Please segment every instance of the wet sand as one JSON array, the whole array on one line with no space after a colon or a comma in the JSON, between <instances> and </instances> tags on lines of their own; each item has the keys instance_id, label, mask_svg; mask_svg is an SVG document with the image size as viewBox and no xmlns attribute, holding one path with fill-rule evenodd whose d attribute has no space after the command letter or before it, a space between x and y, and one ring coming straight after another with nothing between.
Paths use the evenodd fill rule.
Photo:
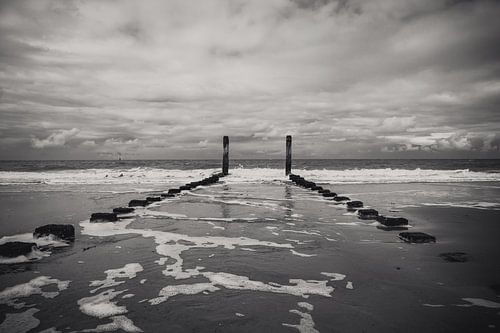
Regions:
<instances>
[{"instance_id":1,"label":"wet sand","mask_svg":"<svg viewBox=\"0 0 500 333\"><path fill-rule=\"evenodd\" d=\"M7 235L32 231L37 226L48 223L73 223L77 228L77 240L72 246L54 251L51 256L32 263L0 266L0 291L45 276L62 281L70 281L67 289L59 290L55 282L40 287L42 292L59 292L54 298L32 295L25 297L0 294L0 318L2 330L13 331L12 319L19 318L36 332L55 327L60 332L82 331L90 329L155 332L162 331L187 332L295 332L407 332L436 331L445 332L496 331L500 325L500 248L498 244L500 207L488 204L500 203L500 183L425 184L385 184L324 186L361 201L383 213L409 218L411 231L424 231L438 238L436 244L406 244L397 237L399 231L378 230L374 221L360 220L343 205L324 199L316 193L281 181L262 183L232 183L230 176L220 184L195 190L137 211L131 218L114 223L88 223L90 213L125 205L130 199L146 197L149 193L104 194L97 192L41 192L10 194L2 193L2 210L12 212L2 215L2 234ZM445 252L465 252L468 260L464 262L447 262L438 255ZM110 270L130 267L121 274Z\"/></svg>"}]
</instances>

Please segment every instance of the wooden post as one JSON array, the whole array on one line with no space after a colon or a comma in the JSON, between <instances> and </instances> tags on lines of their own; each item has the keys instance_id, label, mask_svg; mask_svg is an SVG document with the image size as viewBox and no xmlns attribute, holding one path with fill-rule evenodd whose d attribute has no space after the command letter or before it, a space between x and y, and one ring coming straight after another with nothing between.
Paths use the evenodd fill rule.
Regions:
<instances>
[{"instance_id":1,"label":"wooden post","mask_svg":"<svg viewBox=\"0 0 500 333\"><path fill-rule=\"evenodd\" d=\"M222 169L223 175L228 175L229 165L229 140L228 136L223 136L223 156Z\"/></svg>"},{"instance_id":2,"label":"wooden post","mask_svg":"<svg viewBox=\"0 0 500 333\"><path fill-rule=\"evenodd\" d=\"M286 138L286 159L285 172L287 176L290 174L291 174L292 156L291 148L292 144L292 139L291 135L287 135Z\"/></svg>"}]
</instances>

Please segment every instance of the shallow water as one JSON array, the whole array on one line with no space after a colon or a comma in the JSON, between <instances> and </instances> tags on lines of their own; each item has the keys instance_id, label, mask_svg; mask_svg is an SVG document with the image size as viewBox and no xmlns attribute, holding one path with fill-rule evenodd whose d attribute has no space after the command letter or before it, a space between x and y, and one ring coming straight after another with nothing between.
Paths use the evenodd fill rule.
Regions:
<instances>
[{"instance_id":1,"label":"shallow water","mask_svg":"<svg viewBox=\"0 0 500 333\"><path fill-rule=\"evenodd\" d=\"M88 218L91 212L105 211L178 184L182 179L197 180L200 174L196 171L185 177L154 185L153 191L138 194L116 189L124 184L45 185L49 190L9 192L5 189L1 194L2 208L10 213L2 215L3 236L25 233L44 223L73 223L77 228L77 241L69 247L54 249L50 256L28 263L0 266L0 331L36 332L51 328L64 332L92 330L203 332L224 331L254 332L259 331L285 332L418 331L487 331L492 324L499 328L498 297L492 285L498 285L500 280L498 233L500 186L499 182L414 184L325 184L334 191L362 201L384 214L399 215L409 219L412 230L429 232L437 237L438 243L417 245L402 243L397 236L398 232L378 230L374 221L359 220L354 214L346 214L346 206L324 199L316 193L295 186L280 176L251 181L252 175L235 172L216 185L197 189L142 209L116 223L89 223ZM447 263L439 257L440 252L465 251L470 259L465 263Z\"/></svg>"}]
</instances>

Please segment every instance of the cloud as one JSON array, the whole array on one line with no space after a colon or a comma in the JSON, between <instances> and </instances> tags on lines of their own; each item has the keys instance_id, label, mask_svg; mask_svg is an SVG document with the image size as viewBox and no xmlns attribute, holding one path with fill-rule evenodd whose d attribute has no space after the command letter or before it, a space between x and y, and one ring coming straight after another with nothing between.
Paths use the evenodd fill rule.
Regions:
<instances>
[{"instance_id":1,"label":"cloud","mask_svg":"<svg viewBox=\"0 0 500 333\"><path fill-rule=\"evenodd\" d=\"M294 135L294 155L306 157L379 157L383 148L393 157L403 149L420 157L436 157L441 152L455 152L466 158L476 153L484 157L496 157L500 124L500 49L498 45L500 2L486 0L470 1L429 0L409 1L385 0L318 0L312 1L292 0L244 1L208 0L196 3L182 0L160 1L82 1L30 0L24 1L3 1L0 5L0 139L4 144L3 158L37 156L44 148L65 145L69 139L56 139L62 128L80 128L70 157L94 158L114 150L123 150L139 158L154 158L167 155L172 158L197 158L200 147L204 158L219 156L221 135L230 135L235 144L233 157L266 157L270 150L278 154L283 150L284 135ZM51 149L46 158L67 158L71 152ZM454 133L446 138L436 138L432 133Z\"/></svg>"},{"instance_id":2,"label":"cloud","mask_svg":"<svg viewBox=\"0 0 500 333\"><path fill-rule=\"evenodd\" d=\"M65 145L68 140L76 136L80 131L76 128L68 130L61 130L51 134L47 138L43 139L33 138L32 141L32 146L39 149L49 147L60 147Z\"/></svg>"},{"instance_id":3,"label":"cloud","mask_svg":"<svg viewBox=\"0 0 500 333\"><path fill-rule=\"evenodd\" d=\"M208 145L208 140L203 140L198 142L198 146L202 148L206 148Z\"/></svg>"},{"instance_id":4,"label":"cloud","mask_svg":"<svg viewBox=\"0 0 500 333\"><path fill-rule=\"evenodd\" d=\"M83 141L80 145L84 147L92 147L96 146L96 142L93 140L87 140Z\"/></svg>"}]
</instances>

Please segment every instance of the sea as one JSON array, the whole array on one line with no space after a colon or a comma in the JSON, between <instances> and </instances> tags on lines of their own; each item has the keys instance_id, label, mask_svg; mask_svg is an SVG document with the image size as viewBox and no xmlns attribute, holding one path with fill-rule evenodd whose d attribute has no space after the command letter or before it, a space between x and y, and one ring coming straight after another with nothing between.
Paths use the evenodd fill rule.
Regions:
<instances>
[{"instance_id":1,"label":"sea","mask_svg":"<svg viewBox=\"0 0 500 333\"><path fill-rule=\"evenodd\" d=\"M212 184L183 191L173 197L159 198L167 191L221 172L221 160L132 160L0 161L0 245L18 241L37 244L30 253L16 257L0 257L0 332L272 332L492 332L500 328L500 276L498 236L500 232L500 160L386 160L380 159L304 160L294 159L291 171L345 198L339 201L294 184L285 174L284 160L230 160L229 175ZM346 197L381 215L406 219L407 224L387 229L375 219L365 219L347 205ZM68 243L51 236L37 237L32 234L35 229L46 224L71 224L75 231L75 241ZM157 198L127 214L119 214L116 221L91 221L91 213L111 213L115 207L128 207L131 200ZM434 236L435 243L417 244L405 242L402 232L419 232Z\"/></svg>"},{"instance_id":2,"label":"sea","mask_svg":"<svg viewBox=\"0 0 500 333\"><path fill-rule=\"evenodd\" d=\"M221 165L220 160L62 160L34 161L0 161L0 190L7 185L15 185L112 184L133 184L137 185L152 184L163 184L187 180L195 175L201 175L220 171ZM306 176L310 179L334 184L387 183L438 182L467 182L500 181L500 159L307 159L293 160L292 172ZM266 160L246 159L246 160L230 160L230 170L233 181L267 181L284 178L284 160Z\"/></svg>"}]
</instances>

